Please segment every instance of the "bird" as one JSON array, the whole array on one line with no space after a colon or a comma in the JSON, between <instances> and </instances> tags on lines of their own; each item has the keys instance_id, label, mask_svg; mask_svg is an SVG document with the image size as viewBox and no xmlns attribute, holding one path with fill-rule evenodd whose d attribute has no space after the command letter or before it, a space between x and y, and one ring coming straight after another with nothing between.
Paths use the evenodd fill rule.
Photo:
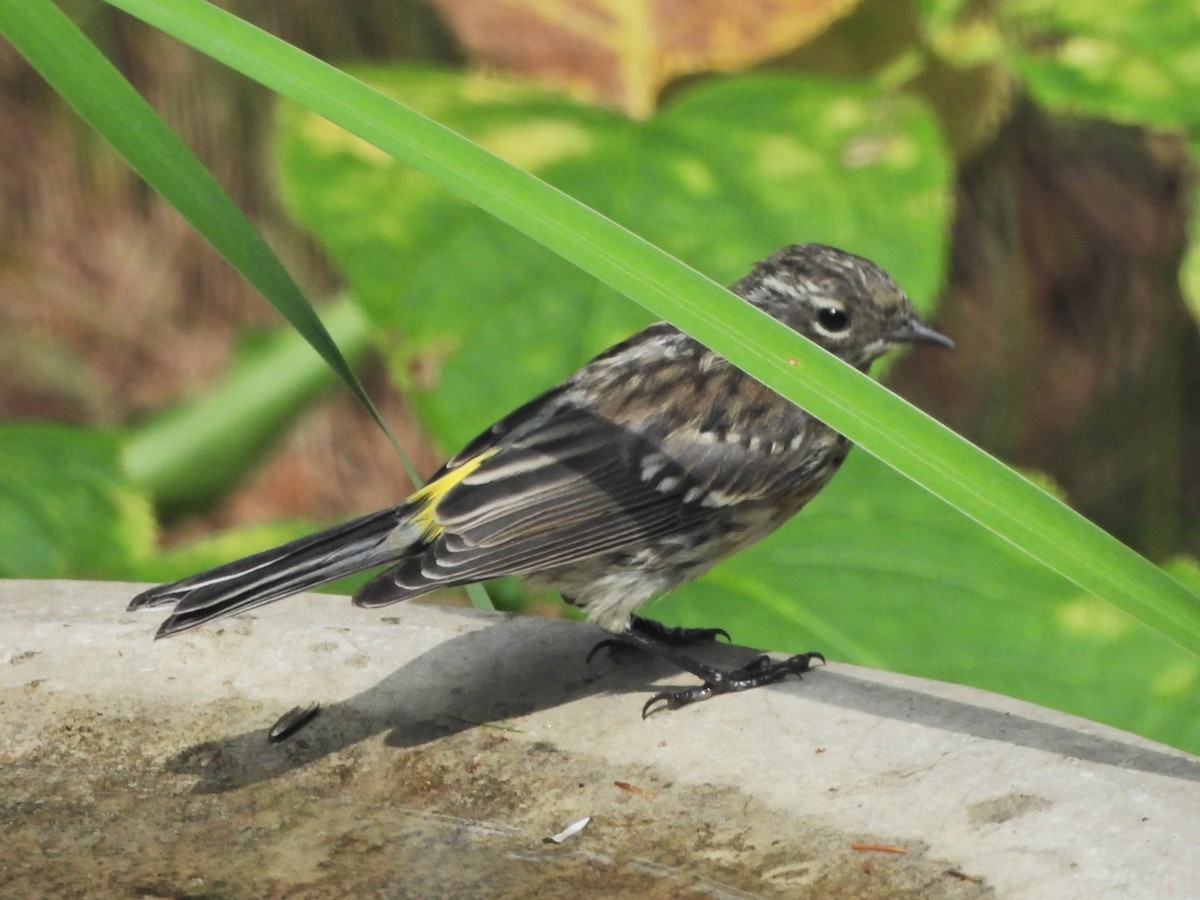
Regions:
<instances>
[{"instance_id":1,"label":"bird","mask_svg":"<svg viewBox=\"0 0 1200 900\"><path fill-rule=\"evenodd\" d=\"M372 609L439 589L517 574L534 587L551 587L609 636L594 648L618 644L641 648L696 676L700 684L655 693L643 706L642 715L772 683L826 660L816 650L776 662L765 655L738 669L722 670L694 658L683 647L729 634L720 628L673 628L636 614L644 604L703 573L720 560L762 539L800 511L834 476L852 447L847 438L667 322L657 322L601 353L558 384L496 421L448 460L425 484L396 505L138 594L128 609L173 607L155 637L166 637L354 573L387 565L354 593L353 604ZM922 322L907 295L885 271L868 259L820 243L788 245L760 261L730 288L733 293L859 370L900 345L922 343L953 349L954 341Z\"/></svg>"}]
</instances>

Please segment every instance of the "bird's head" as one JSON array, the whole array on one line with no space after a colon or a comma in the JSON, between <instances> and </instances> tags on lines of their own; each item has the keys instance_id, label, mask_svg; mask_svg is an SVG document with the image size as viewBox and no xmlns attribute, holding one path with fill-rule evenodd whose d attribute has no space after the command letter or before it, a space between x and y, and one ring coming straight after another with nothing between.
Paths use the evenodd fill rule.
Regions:
<instances>
[{"instance_id":1,"label":"bird's head","mask_svg":"<svg viewBox=\"0 0 1200 900\"><path fill-rule=\"evenodd\" d=\"M850 364L864 370L888 350L900 344L923 342L953 349L953 341L922 322L908 297L887 273L867 259L818 243L787 246L758 263L751 272L732 287L734 292Z\"/></svg>"}]
</instances>

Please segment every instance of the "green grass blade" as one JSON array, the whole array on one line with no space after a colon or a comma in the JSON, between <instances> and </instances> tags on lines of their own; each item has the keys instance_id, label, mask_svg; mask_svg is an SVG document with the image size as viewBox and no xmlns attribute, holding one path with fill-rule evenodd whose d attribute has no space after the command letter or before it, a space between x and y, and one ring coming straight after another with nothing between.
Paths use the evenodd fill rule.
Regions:
<instances>
[{"instance_id":1,"label":"green grass blade","mask_svg":"<svg viewBox=\"0 0 1200 900\"><path fill-rule=\"evenodd\" d=\"M233 266L265 296L322 357L387 431L369 398L302 292L254 227L207 170L97 48L51 0L0 0L0 34L4 35L76 112L109 142L142 178L169 201Z\"/></svg>"},{"instance_id":2,"label":"green grass blade","mask_svg":"<svg viewBox=\"0 0 1200 900\"><path fill-rule=\"evenodd\" d=\"M341 72L200 0L107 0L297 102L437 180L690 333L785 396L811 410L861 446L1015 546L1085 589L1107 600L1191 652L1200 655L1200 600L1175 580L1022 477L857 372L725 292L720 287L604 217Z\"/></svg>"}]
</instances>

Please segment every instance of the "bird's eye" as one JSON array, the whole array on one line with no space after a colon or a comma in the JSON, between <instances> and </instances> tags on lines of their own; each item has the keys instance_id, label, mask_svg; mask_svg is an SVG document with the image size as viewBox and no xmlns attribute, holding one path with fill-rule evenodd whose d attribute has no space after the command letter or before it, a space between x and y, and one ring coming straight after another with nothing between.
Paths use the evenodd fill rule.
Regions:
<instances>
[{"instance_id":1,"label":"bird's eye","mask_svg":"<svg viewBox=\"0 0 1200 900\"><path fill-rule=\"evenodd\" d=\"M817 316L818 322L822 328L828 332L835 333L842 332L848 327L850 319L848 313L843 309L831 306L820 307Z\"/></svg>"}]
</instances>

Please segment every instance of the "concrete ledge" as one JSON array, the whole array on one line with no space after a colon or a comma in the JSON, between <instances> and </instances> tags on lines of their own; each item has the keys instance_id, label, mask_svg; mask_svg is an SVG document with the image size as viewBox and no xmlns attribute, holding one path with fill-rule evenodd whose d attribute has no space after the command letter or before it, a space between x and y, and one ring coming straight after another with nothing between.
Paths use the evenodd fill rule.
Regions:
<instances>
[{"instance_id":1,"label":"concrete ledge","mask_svg":"<svg viewBox=\"0 0 1200 900\"><path fill-rule=\"evenodd\" d=\"M980 691L832 663L803 679L641 719L638 713L654 684L691 680L632 652L583 660L600 633L588 626L409 603L367 613L341 599L309 594L166 641L150 640L161 615L123 611L133 585L70 582L0 582L0 808L0 895L295 897L388 896L880 897L1195 898L1200 887L1200 759L1106 727ZM321 716L285 743L269 745L266 731L288 708L320 700ZM724 645L699 654L722 666L744 662L752 651ZM585 815L588 827L558 844L543 841Z\"/></svg>"}]
</instances>

